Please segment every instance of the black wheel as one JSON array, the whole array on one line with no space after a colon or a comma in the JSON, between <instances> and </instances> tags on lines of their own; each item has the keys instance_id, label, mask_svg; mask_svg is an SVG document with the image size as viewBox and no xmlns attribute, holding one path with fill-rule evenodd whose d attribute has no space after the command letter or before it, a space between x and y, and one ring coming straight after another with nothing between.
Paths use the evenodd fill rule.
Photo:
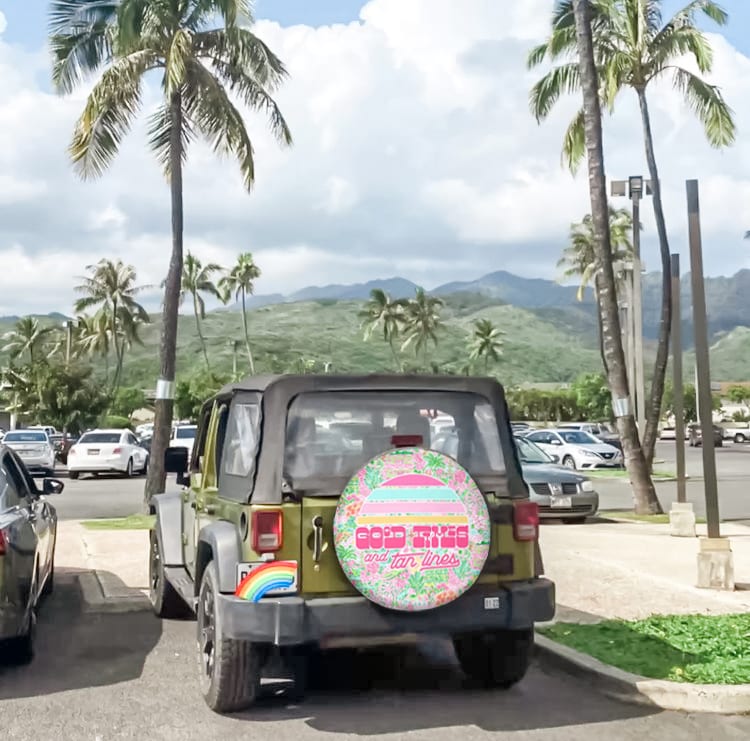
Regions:
<instances>
[{"instance_id":1,"label":"black wheel","mask_svg":"<svg viewBox=\"0 0 750 741\"><path fill-rule=\"evenodd\" d=\"M3 660L12 665L20 666L30 664L34 657L34 647L36 635L36 610L32 609L29 618L29 624L26 631L23 635L17 637L6 641L4 646L0 650L0 654L3 658Z\"/></svg>"},{"instance_id":2,"label":"black wheel","mask_svg":"<svg viewBox=\"0 0 750 741\"><path fill-rule=\"evenodd\" d=\"M151 530L150 536L149 581L149 597L155 614L159 617L168 619L184 617L188 611L187 606L172 585L166 578L156 531Z\"/></svg>"},{"instance_id":3,"label":"black wheel","mask_svg":"<svg viewBox=\"0 0 750 741\"><path fill-rule=\"evenodd\" d=\"M496 687L507 689L523 679L532 660L534 641L533 628L523 630L503 630L491 633L475 634L454 637L454 644L457 656L462 669L467 676L487 687Z\"/></svg>"},{"instance_id":4,"label":"black wheel","mask_svg":"<svg viewBox=\"0 0 750 741\"><path fill-rule=\"evenodd\" d=\"M75 480L79 479L80 474L78 472L72 471L74 472L69 472L69 478L73 480Z\"/></svg>"},{"instance_id":5,"label":"black wheel","mask_svg":"<svg viewBox=\"0 0 750 741\"><path fill-rule=\"evenodd\" d=\"M217 713L235 712L248 708L254 704L259 695L261 674L268 652L266 645L231 639L224 636L220 613L217 609L218 579L215 565L211 561L204 571L200 588L197 611L199 662L199 676L201 691L208 706Z\"/></svg>"},{"instance_id":6,"label":"black wheel","mask_svg":"<svg viewBox=\"0 0 750 741\"><path fill-rule=\"evenodd\" d=\"M564 457L562 462L565 467L572 469L576 469L576 466L575 461L572 456L568 456L570 455Z\"/></svg>"},{"instance_id":7,"label":"black wheel","mask_svg":"<svg viewBox=\"0 0 750 741\"><path fill-rule=\"evenodd\" d=\"M734 442L739 444L743 443L747 440L746 439L745 435L741 433L736 433L734 437Z\"/></svg>"},{"instance_id":8,"label":"black wheel","mask_svg":"<svg viewBox=\"0 0 750 741\"><path fill-rule=\"evenodd\" d=\"M126 478L131 478L133 475L134 470L133 467L133 460L132 458L128 460L128 461L126 469L125 474L124 474Z\"/></svg>"},{"instance_id":9,"label":"black wheel","mask_svg":"<svg viewBox=\"0 0 750 741\"><path fill-rule=\"evenodd\" d=\"M146 475L148 471L149 461L149 456L146 456L143 467L141 471L141 475Z\"/></svg>"}]
</instances>

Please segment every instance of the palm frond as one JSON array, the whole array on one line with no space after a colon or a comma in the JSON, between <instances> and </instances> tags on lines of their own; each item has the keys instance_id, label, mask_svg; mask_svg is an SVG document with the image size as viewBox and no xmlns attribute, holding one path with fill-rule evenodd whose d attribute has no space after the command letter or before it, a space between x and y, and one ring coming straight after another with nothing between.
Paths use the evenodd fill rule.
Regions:
<instances>
[{"instance_id":1,"label":"palm frond","mask_svg":"<svg viewBox=\"0 0 750 741\"><path fill-rule=\"evenodd\" d=\"M563 94L575 92L579 89L580 84L579 65L575 62L555 67L540 79L531 89L529 101L531 111L538 122L545 118L549 113L554 105Z\"/></svg>"},{"instance_id":2,"label":"palm frond","mask_svg":"<svg viewBox=\"0 0 750 741\"><path fill-rule=\"evenodd\" d=\"M72 92L88 75L95 72L103 66L110 63L113 57L113 47L114 33L111 25L105 21L77 28L67 33L54 34L48 39L53 60L52 81L55 88L58 92L65 94Z\"/></svg>"},{"instance_id":3,"label":"palm frond","mask_svg":"<svg viewBox=\"0 0 750 741\"><path fill-rule=\"evenodd\" d=\"M178 29L172 37L168 55L166 60L165 71L165 90L167 97L171 98L172 94L183 86L185 81L187 60L191 57L192 47L192 36L191 32L185 29Z\"/></svg>"},{"instance_id":4,"label":"palm frond","mask_svg":"<svg viewBox=\"0 0 750 741\"><path fill-rule=\"evenodd\" d=\"M147 130L148 143L168 179L171 175L170 148L173 122L169 102L164 102L149 116ZM188 150L190 143L194 140L195 135L191 121L183 116L180 130L181 136L181 157L183 164L187 161Z\"/></svg>"},{"instance_id":5,"label":"palm frond","mask_svg":"<svg viewBox=\"0 0 750 741\"><path fill-rule=\"evenodd\" d=\"M250 0L190 0L189 6L192 6L186 18L185 25L192 30L198 30L202 25L215 19L217 15L224 19L226 26L236 26L240 22L253 23L253 18Z\"/></svg>"},{"instance_id":6,"label":"palm frond","mask_svg":"<svg viewBox=\"0 0 750 741\"><path fill-rule=\"evenodd\" d=\"M572 120L564 136L562 152L562 160L566 167L575 175L586 153L584 118L584 113L582 108Z\"/></svg>"},{"instance_id":7,"label":"palm frond","mask_svg":"<svg viewBox=\"0 0 750 741\"><path fill-rule=\"evenodd\" d=\"M675 87L682 93L688 105L694 112L702 123L709 143L716 148L730 145L735 141L736 131L732 110L725 101L718 87L705 82L698 76L684 69L676 68L673 74Z\"/></svg>"}]
</instances>

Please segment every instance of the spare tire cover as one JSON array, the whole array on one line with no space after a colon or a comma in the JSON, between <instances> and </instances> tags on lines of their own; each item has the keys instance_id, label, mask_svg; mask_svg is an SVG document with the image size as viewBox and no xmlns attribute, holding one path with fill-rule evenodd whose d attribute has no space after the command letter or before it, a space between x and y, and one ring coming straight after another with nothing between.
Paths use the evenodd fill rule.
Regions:
<instances>
[{"instance_id":1,"label":"spare tire cover","mask_svg":"<svg viewBox=\"0 0 750 741\"><path fill-rule=\"evenodd\" d=\"M351 479L340 498L334 520L334 538L337 557L348 580L366 598L386 608L404 611L428 610L453 601L472 586L480 574L489 553L491 527L485 499L467 471L448 455L419 448L403 448L388 451L374 458Z\"/></svg>"}]
</instances>

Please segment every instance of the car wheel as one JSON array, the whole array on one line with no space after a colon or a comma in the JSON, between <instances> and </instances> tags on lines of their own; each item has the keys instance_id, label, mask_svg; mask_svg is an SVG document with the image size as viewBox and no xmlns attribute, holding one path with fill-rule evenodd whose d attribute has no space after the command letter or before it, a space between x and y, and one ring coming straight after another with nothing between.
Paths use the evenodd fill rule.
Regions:
<instances>
[{"instance_id":1,"label":"car wheel","mask_svg":"<svg viewBox=\"0 0 750 741\"><path fill-rule=\"evenodd\" d=\"M747 440L746 439L745 435L741 433L737 433L734 437L734 442L737 443L743 443Z\"/></svg>"},{"instance_id":2,"label":"car wheel","mask_svg":"<svg viewBox=\"0 0 750 741\"><path fill-rule=\"evenodd\" d=\"M128 461L125 472L125 477L130 478L133 476L133 460L131 457Z\"/></svg>"},{"instance_id":3,"label":"car wheel","mask_svg":"<svg viewBox=\"0 0 750 741\"><path fill-rule=\"evenodd\" d=\"M149 584L149 596L155 615L161 618L171 619L186 616L189 609L170 582L166 578L158 540L156 533L153 529L150 533Z\"/></svg>"},{"instance_id":4,"label":"car wheel","mask_svg":"<svg viewBox=\"0 0 750 741\"><path fill-rule=\"evenodd\" d=\"M76 471L71 471L73 472L69 472L69 477L71 480L75 480L79 479L80 473Z\"/></svg>"},{"instance_id":5,"label":"car wheel","mask_svg":"<svg viewBox=\"0 0 750 741\"><path fill-rule=\"evenodd\" d=\"M148 454L144 460L143 469L142 467L141 473L142 475L146 475L148 471L149 461L149 457Z\"/></svg>"},{"instance_id":6,"label":"car wheel","mask_svg":"<svg viewBox=\"0 0 750 741\"><path fill-rule=\"evenodd\" d=\"M497 687L507 689L523 679L532 660L534 641L533 628L524 630L503 630L482 634L472 634L454 637L454 645L461 668L467 676L487 687Z\"/></svg>"},{"instance_id":7,"label":"car wheel","mask_svg":"<svg viewBox=\"0 0 750 741\"><path fill-rule=\"evenodd\" d=\"M562 462L565 467L572 469L576 469L576 464L574 458L568 455L564 457Z\"/></svg>"},{"instance_id":8,"label":"car wheel","mask_svg":"<svg viewBox=\"0 0 750 741\"><path fill-rule=\"evenodd\" d=\"M34 657L34 649L36 634L37 619L36 614L36 609L32 609L29 619L29 624L26 632L21 636L8 640L5 645L2 655L7 662L12 665L20 666L30 664Z\"/></svg>"},{"instance_id":9,"label":"car wheel","mask_svg":"<svg viewBox=\"0 0 750 741\"><path fill-rule=\"evenodd\" d=\"M217 608L217 600L219 593L217 572L214 563L210 562L203 573L197 607L197 629L199 657L199 678L201 691L208 706L214 711L220 713L234 712L249 708L257 700L260 689L261 671L268 653L266 645L231 639L224 636L221 615Z\"/></svg>"}]
</instances>

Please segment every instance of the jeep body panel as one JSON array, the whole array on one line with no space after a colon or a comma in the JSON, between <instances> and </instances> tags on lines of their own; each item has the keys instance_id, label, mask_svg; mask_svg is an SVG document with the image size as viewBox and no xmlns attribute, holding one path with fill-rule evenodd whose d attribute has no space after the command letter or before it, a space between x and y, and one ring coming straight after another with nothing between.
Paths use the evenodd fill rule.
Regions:
<instances>
[{"instance_id":1,"label":"jeep body panel","mask_svg":"<svg viewBox=\"0 0 750 741\"><path fill-rule=\"evenodd\" d=\"M156 518L155 527L162 559L165 566L182 566L184 562L182 538L182 509L183 497L180 492L170 492L153 496L151 500Z\"/></svg>"}]
</instances>

